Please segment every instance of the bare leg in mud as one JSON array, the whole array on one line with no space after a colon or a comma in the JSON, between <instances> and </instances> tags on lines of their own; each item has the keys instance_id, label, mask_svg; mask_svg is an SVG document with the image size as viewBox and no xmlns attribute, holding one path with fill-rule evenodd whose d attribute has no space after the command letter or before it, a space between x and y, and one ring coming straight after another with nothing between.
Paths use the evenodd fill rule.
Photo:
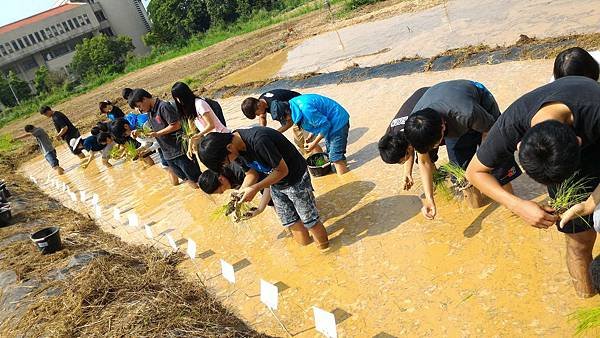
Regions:
<instances>
[{"instance_id":1,"label":"bare leg in mud","mask_svg":"<svg viewBox=\"0 0 600 338\"><path fill-rule=\"evenodd\" d=\"M321 250L327 247L329 242L328 237L326 230L320 221L309 230L305 228L302 222L299 221L288 227L292 234L292 236L297 243L303 246L309 245L313 241L313 237ZM313 235L312 239L310 235Z\"/></svg>"},{"instance_id":2,"label":"bare leg in mud","mask_svg":"<svg viewBox=\"0 0 600 338\"><path fill-rule=\"evenodd\" d=\"M567 266L573 282L575 290L579 297L586 298L594 296L596 293L591 281L591 276L589 270L590 263L593 261L592 252L596 238L596 232L593 230L586 231L573 234L566 234L567 256Z\"/></svg>"},{"instance_id":3,"label":"bare leg in mud","mask_svg":"<svg viewBox=\"0 0 600 338\"><path fill-rule=\"evenodd\" d=\"M348 172L349 172L346 161L344 160L340 161L338 161L333 163L334 166L337 174L340 175L342 175Z\"/></svg>"}]
</instances>

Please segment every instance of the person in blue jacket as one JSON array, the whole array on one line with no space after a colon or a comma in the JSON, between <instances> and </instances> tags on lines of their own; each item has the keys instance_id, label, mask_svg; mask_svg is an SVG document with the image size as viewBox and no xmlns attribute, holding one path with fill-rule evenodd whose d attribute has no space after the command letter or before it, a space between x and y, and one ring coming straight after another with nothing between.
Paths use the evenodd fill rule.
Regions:
<instances>
[{"instance_id":1,"label":"person in blue jacket","mask_svg":"<svg viewBox=\"0 0 600 338\"><path fill-rule=\"evenodd\" d=\"M284 113L285 109L289 109L292 122L297 125L302 129L310 133L309 137L305 142L305 150L308 154L316 147L322 139L325 139L329 159L333 164L338 175L342 175L349 171L346 161L346 151L349 128L349 114L339 103L327 97L315 94L306 94L290 99L288 103L277 103L272 106L272 111L275 110L275 114Z\"/></svg>"}]
</instances>

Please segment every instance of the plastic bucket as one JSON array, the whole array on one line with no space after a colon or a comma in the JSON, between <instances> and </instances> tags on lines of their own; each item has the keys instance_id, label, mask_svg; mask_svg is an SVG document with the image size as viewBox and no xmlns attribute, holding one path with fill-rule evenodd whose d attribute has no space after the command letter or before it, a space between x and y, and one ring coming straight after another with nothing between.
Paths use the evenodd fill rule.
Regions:
<instances>
[{"instance_id":1,"label":"plastic bucket","mask_svg":"<svg viewBox=\"0 0 600 338\"><path fill-rule=\"evenodd\" d=\"M39 251L43 254L49 254L60 250L61 246L61 242L60 235L58 227L49 227L38 231L32 234L30 238L37 246Z\"/></svg>"},{"instance_id":2,"label":"plastic bucket","mask_svg":"<svg viewBox=\"0 0 600 338\"><path fill-rule=\"evenodd\" d=\"M308 167L310 174L316 177L324 176L332 172L331 165L329 158L327 153L317 153L308 157L307 160ZM326 163L319 166L317 163L320 159L324 159Z\"/></svg>"}]
</instances>

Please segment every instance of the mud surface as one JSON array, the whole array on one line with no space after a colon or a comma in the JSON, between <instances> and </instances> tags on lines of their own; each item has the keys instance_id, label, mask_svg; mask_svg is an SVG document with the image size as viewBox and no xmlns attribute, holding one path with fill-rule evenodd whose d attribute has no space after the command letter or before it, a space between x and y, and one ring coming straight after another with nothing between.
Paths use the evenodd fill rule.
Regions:
<instances>
[{"instance_id":1,"label":"mud surface","mask_svg":"<svg viewBox=\"0 0 600 338\"><path fill-rule=\"evenodd\" d=\"M383 20L366 22L319 35L306 40L289 51L287 61L279 72L279 76L290 76L312 72L327 72L338 71L354 64L362 66L372 66L413 56L430 57L447 50L472 45L484 44L493 46L511 44L522 34L542 38L578 33L591 33L600 31L600 12L597 0L561 0L549 2L545 0L505 0L501 1L489 0L472 1L468 0L444 1L438 6L416 13L402 14Z\"/></svg>"},{"instance_id":2,"label":"mud surface","mask_svg":"<svg viewBox=\"0 0 600 338\"><path fill-rule=\"evenodd\" d=\"M254 327L277 336L285 336L284 332L259 300L259 280L264 279L278 285L280 292L278 315L292 333L299 337L315 337L311 306L317 306L336 314L340 336L368 337L381 336L570 336L575 323L568 322L568 315L576 309L596 304L597 299L579 300L574 292L565 264L564 237L554 229L543 231L529 227L502 207L492 203L473 211L461 203L438 201L439 216L432 223L420 216L419 185L408 192L402 191L399 182L402 167L383 164L378 158L376 144L405 98L418 88L449 79L466 78L480 81L490 89L503 109L519 96L546 82L551 74L552 60L508 62L432 72L421 72L390 78L375 78L363 81L312 87L311 92L327 95L341 103L352 114L347 157L352 171L342 178L332 175L313 179L320 213L331 238L332 252L322 256L314 246L301 248L283 231L273 211L267 210L254 220L235 224L226 219L214 220L210 214L225 202L225 196L207 196L184 185L173 187L169 185L163 171L156 166L145 169L130 161L107 170L97 161L85 170L78 167L78 161L64 148L59 148L59 158L68 172L59 179L75 192L82 190L99 194L102 212L98 221L104 229L134 243L152 243L155 247L170 250L172 243L185 252L188 238L197 244L197 258L182 263L185 270L204 277L208 285ZM243 95L221 100L228 123L234 128L250 124L238 110ZM542 202L545 198L545 189L523 176L514 184L517 195ZM72 202L64 193L44 183L41 188L69 207L95 217L88 203ZM21 169L44 182L49 171L43 159L39 156ZM232 264L236 271L236 283L231 285L220 276L220 258ZM128 227L128 216L133 213L139 216L139 227ZM116 206L121 212L120 222L112 218ZM149 226L153 239L149 241L144 224Z\"/></svg>"},{"instance_id":3,"label":"mud surface","mask_svg":"<svg viewBox=\"0 0 600 338\"><path fill-rule=\"evenodd\" d=\"M259 93L278 88L300 88L304 89L326 85L356 82L378 78L384 79L421 72L449 70L455 68L489 64L497 64L512 61L535 59L552 59L561 51L567 48L577 46L591 50L600 49L600 32L591 34L575 35L540 39L530 38L523 34L515 44L505 47L491 47L486 45L470 46L447 51L429 58L407 58L381 65L369 67L351 67L343 70L326 73L312 73L284 78L269 80L259 77L255 78L253 72L245 72L245 69L235 74L234 82L243 79L255 79L259 81L224 87L214 91L211 95L218 97ZM268 58L260 62L265 62L268 67L279 67Z\"/></svg>"}]
</instances>

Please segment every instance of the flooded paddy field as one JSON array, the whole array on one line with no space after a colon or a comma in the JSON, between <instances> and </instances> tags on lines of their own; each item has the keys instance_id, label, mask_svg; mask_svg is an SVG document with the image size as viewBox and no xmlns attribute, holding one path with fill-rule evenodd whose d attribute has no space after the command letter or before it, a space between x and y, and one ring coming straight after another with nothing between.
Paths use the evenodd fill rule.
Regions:
<instances>
[{"instance_id":1,"label":"flooded paddy field","mask_svg":"<svg viewBox=\"0 0 600 338\"><path fill-rule=\"evenodd\" d=\"M419 186L405 193L400 187L401 166L386 165L378 158L376 143L405 98L418 88L451 79L464 78L478 80L491 90L503 110L520 95L548 81L551 74L552 60L509 62L383 78L373 78L348 83L319 85L300 91L327 95L342 104L351 114L348 157L351 172L343 177L331 175L313 179L318 206L331 239L332 251L322 255L314 246L300 247L287 235L271 209L251 221L236 224L224 218L215 219L211 213L226 201L226 196L209 197L184 185L170 187L164 172L157 165L144 169L136 163L121 163L108 170L98 160L85 170L79 167L79 161L63 147L57 151L67 173L59 178L73 192L97 193L102 208L99 216L92 211L89 203L74 202L62 191L45 182L50 171L42 156L22 165L21 172L38 180L43 190L67 206L96 218L103 229L118 235L127 242L152 245L168 252L173 244L185 252L189 238L197 244L197 258L185 262L183 267L192 276L199 275L211 289L257 330L278 336L287 335L259 299L260 278L277 284L280 290L278 316L291 333L299 337L317 337L312 318L312 305L335 313L340 336L369 337L416 336L568 336L574 332L574 323L568 321L568 315L578 308L596 305L595 299L581 300L575 295L565 264L564 237L554 229L544 231L532 228L494 202L474 211L459 202L439 202L436 221L427 221L420 215ZM244 96L234 96L221 100L228 123L235 128L249 125L238 108ZM545 189L523 176L515 184L516 194L541 201L545 198ZM233 264L236 271L236 284L230 284L221 277L220 259ZM140 218L138 227L127 226L128 216L134 213ZM114 208L120 209L121 221L113 219ZM154 236L150 241L145 224Z\"/></svg>"}]
</instances>

